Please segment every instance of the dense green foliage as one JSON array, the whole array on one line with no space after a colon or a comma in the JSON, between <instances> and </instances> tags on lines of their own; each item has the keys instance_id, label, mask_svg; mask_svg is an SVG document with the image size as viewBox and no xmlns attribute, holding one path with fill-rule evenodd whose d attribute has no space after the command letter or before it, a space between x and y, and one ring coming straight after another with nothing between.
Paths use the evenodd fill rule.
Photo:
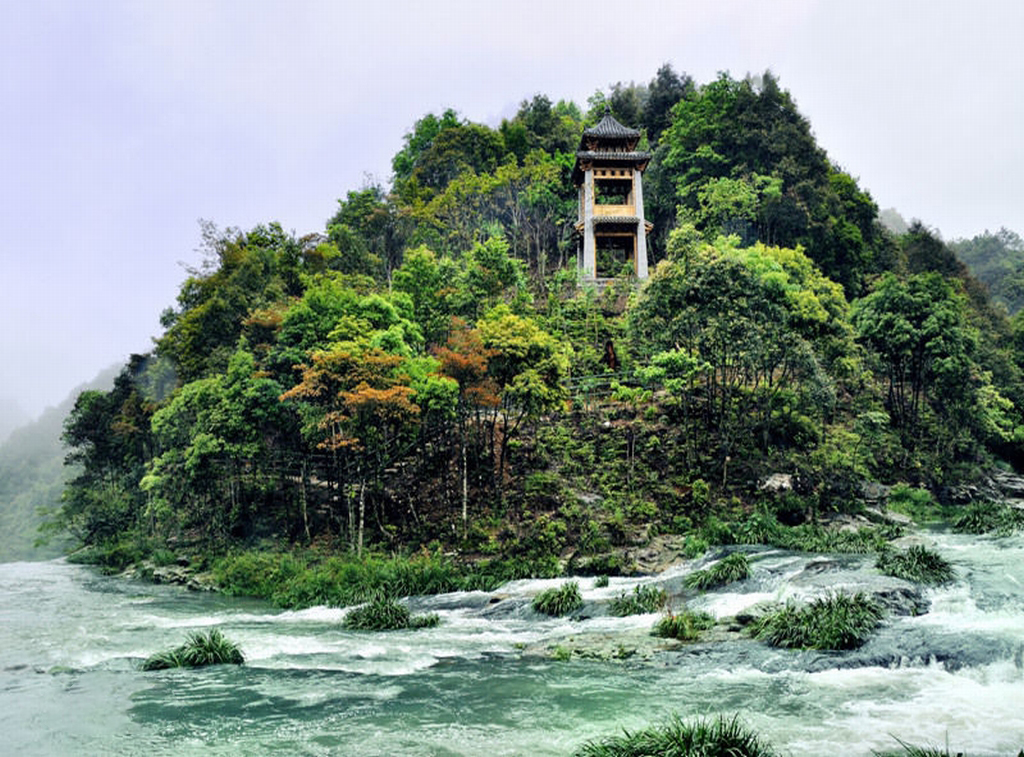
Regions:
<instances>
[{"instance_id":1,"label":"dense green foliage","mask_svg":"<svg viewBox=\"0 0 1024 757\"><path fill-rule=\"evenodd\" d=\"M684 585L690 588L705 590L719 587L748 577L751 573L749 560L744 553L733 553L718 561L708 568L696 571L688 575L684 580Z\"/></svg>"},{"instance_id":2,"label":"dense green foliage","mask_svg":"<svg viewBox=\"0 0 1024 757\"><path fill-rule=\"evenodd\" d=\"M692 722L685 722L675 716L662 725L589 742L575 752L576 757L645 757L656 755L664 757L772 757L778 753L735 718L698 719Z\"/></svg>"},{"instance_id":3,"label":"dense green foliage","mask_svg":"<svg viewBox=\"0 0 1024 757\"><path fill-rule=\"evenodd\" d=\"M297 238L272 222L247 231L202 225L205 262L190 271L151 354L132 356L109 391L83 391L63 426L74 472L50 525L87 549L81 556L116 570L152 554L229 555L214 571L228 588L290 605L362 603L382 583L392 595L472 587L525 575L628 573L635 569L623 550L665 532L686 536L685 554L697 556L713 544L772 544L786 548L870 552L890 534L878 529L851 534L821 527L820 519L855 510L859 481L875 479L937 492L980 473L998 459L1024 461L1024 338L939 237L918 223L896 237L879 224L874 200L816 144L809 124L771 74L699 84L665 65L648 85L618 84L591 99L588 109L536 95L496 129L467 121L451 110L417 120L394 157L392 184L347 191L322 231ZM571 176L582 129L600 118L606 104L624 124L642 127L641 147L653 153L643 189L651 221L652 274L641 284L625 274L602 289L579 285L574 269L577 195ZM424 554L454 553L452 562L412 559L423 576L392 581L377 554L405 559ZM770 472L792 472L794 491L776 496L757 486ZM269 544L281 552L245 559L236 553ZM269 561L263 574L245 560Z\"/></svg>"},{"instance_id":4,"label":"dense green foliage","mask_svg":"<svg viewBox=\"0 0 1024 757\"><path fill-rule=\"evenodd\" d=\"M914 545L903 551L887 549L880 552L876 560L876 567L884 574L926 584L943 584L954 580L955 574L950 563L936 553L920 545Z\"/></svg>"},{"instance_id":5,"label":"dense green foliage","mask_svg":"<svg viewBox=\"0 0 1024 757\"><path fill-rule=\"evenodd\" d=\"M237 645L224 637L219 630L215 629L206 634L198 632L190 633L185 643L173 649L150 656L142 664L142 670L149 671L183 667L193 668L212 665L227 664L241 665L244 661L244 657Z\"/></svg>"},{"instance_id":6,"label":"dense green foliage","mask_svg":"<svg viewBox=\"0 0 1024 757\"><path fill-rule=\"evenodd\" d=\"M850 595L839 592L815 599L807 605L800 606L791 602L758 618L751 626L751 631L755 637L777 647L804 649L839 650L853 649L861 646L880 623L883 615L881 608L871 599L860 593Z\"/></svg>"},{"instance_id":7,"label":"dense green foliage","mask_svg":"<svg viewBox=\"0 0 1024 757\"><path fill-rule=\"evenodd\" d=\"M545 590L536 595L532 603L532 607L537 612L552 616L560 616L570 614L582 608L583 604L582 596L577 581L565 582L560 586Z\"/></svg>"}]
</instances>

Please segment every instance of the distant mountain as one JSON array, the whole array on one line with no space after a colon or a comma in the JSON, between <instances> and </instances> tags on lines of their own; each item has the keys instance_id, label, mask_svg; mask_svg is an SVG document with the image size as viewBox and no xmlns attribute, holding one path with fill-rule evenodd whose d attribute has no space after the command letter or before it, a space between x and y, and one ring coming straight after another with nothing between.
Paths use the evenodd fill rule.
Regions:
<instances>
[{"instance_id":1,"label":"distant mountain","mask_svg":"<svg viewBox=\"0 0 1024 757\"><path fill-rule=\"evenodd\" d=\"M901 236L909 232L910 226L907 222L897 210L893 208L888 208L881 211L878 216L879 222L886 228L897 236Z\"/></svg>"},{"instance_id":2,"label":"distant mountain","mask_svg":"<svg viewBox=\"0 0 1024 757\"><path fill-rule=\"evenodd\" d=\"M993 300L1005 306L1011 316L1024 308L1024 241L1018 233L1004 228L993 234L987 231L970 239L956 239L948 245L975 277L986 285Z\"/></svg>"},{"instance_id":3,"label":"distant mountain","mask_svg":"<svg viewBox=\"0 0 1024 757\"><path fill-rule=\"evenodd\" d=\"M42 517L39 510L58 506L67 475L63 462L66 452L60 439L64 420L73 407L78 394L87 389L109 389L120 368L116 366L107 369L91 381L77 388L57 407L47 409L37 420L4 433L0 426L0 436L7 438L0 446L0 562L48 559L61 554L61 545L56 543L43 547L34 547ZM0 405L1 411L6 419L6 405Z\"/></svg>"},{"instance_id":4,"label":"distant mountain","mask_svg":"<svg viewBox=\"0 0 1024 757\"><path fill-rule=\"evenodd\" d=\"M4 442L13 430L27 423L31 420L27 414L17 402L11 398L5 397L0 397L0 445Z\"/></svg>"}]
</instances>

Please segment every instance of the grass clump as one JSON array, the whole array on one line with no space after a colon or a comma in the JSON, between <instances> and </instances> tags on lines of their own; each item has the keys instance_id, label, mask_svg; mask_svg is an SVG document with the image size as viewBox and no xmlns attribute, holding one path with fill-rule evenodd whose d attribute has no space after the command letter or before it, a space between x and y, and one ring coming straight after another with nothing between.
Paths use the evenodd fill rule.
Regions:
<instances>
[{"instance_id":1,"label":"grass clump","mask_svg":"<svg viewBox=\"0 0 1024 757\"><path fill-rule=\"evenodd\" d=\"M778 753L748 729L735 718L729 719L720 716L714 719L701 718L692 722L684 722L677 716L672 716L665 724L633 732L626 731L620 736L614 736L588 742L574 753L574 757L646 757L656 755L660 757L775 757Z\"/></svg>"},{"instance_id":2,"label":"grass clump","mask_svg":"<svg viewBox=\"0 0 1024 757\"><path fill-rule=\"evenodd\" d=\"M641 586L637 585L631 594L622 593L610 603L611 614L617 617L650 613L658 611L666 604L668 597L664 590L648 585Z\"/></svg>"},{"instance_id":3,"label":"grass clump","mask_svg":"<svg viewBox=\"0 0 1024 757\"><path fill-rule=\"evenodd\" d=\"M955 576L953 569L949 562L936 553L922 546L914 545L904 551L882 550L876 560L876 567L884 574L920 583L939 585L952 581Z\"/></svg>"},{"instance_id":4,"label":"grass clump","mask_svg":"<svg viewBox=\"0 0 1024 757\"><path fill-rule=\"evenodd\" d=\"M173 649L152 655L143 662L141 670L150 671L182 667L192 668L220 664L242 664L245 658L236 644L226 639L219 630L213 629L207 635L197 632L189 634L186 643Z\"/></svg>"},{"instance_id":5,"label":"grass clump","mask_svg":"<svg viewBox=\"0 0 1024 757\"><path fill-rule=\"evenodd\" d=\"M953 521L953 529L958 532L978 535L992 533L998 536L1007 536L1024 529L1024 510L991 502L984 502L970 504L963 513Z\"/></svg>"},{"instance_id":6,"label":"grass clump","mask_svg":"<svg viewBox=\"0 0 1024 757\"><path fill-rule=\"evenodd\" d=\"M900 750L889 750L882 752L874 752L875 757L965 757L965 752L951 752L948 746L944 748L932 747L924 747L908 744L899 739L896 739L900 746ZM1017 757L1024 757L1024 748L1018 752Z\"/></svg>"},{"instance_id":7,"label":"grass clump","mask_svg":"<svg viewBox=\"0 0 1024 757\"><path fill-rule=\"evenodd\" d=\"M682 641L694 641L698 639L701 632L712 628L715 623L715 618L707 612L684 610L679 613L668 613L656 623L652 630L652 635L664 638L670 638Z\"/></svg>"},{"instance_id":8,"label":"grass clump","mask_svg":"<svg viewBox=\"0 0 1024 757\"><path fill-rule=\"evenodd\" d=\"M798 606L791 602L777 610L766 614L754 621L750 630L756 638L777 647L805 649L834 650L846 650L861 647L882 620L882 610L875 602L861 592L851 595L842 593L828 594L804 606Z\"/></svg>"},{"instance_id":9,"label":"grass clump","mask_svg":"<svg viewBox=\"0 0 1024 757\"><path fill-rule=\"evenodd\" d=\"M583 604L582 596L577 582L573 581L565 583L561 586L540 592L533 600L532 606L535 611L552 616L562 616L576 611L582 608Z\"/></svg>"},{"instance_id":10,"label":"grass clump","mask_svg":"<svg viewBox=\"0 0 1024 757\"><path fill-rule=\"evenodd\" d=\"M746 555L741 553L732 553L708 568L689 574L684 580L684 585L689 588L704 590L720 587L739 580L749 577L751 573L749 561Z\"/></svg>"},{"instance_id":11,"label":"grass clump","mask_svg":"<svg viewBox=\"0 0 1024 757\"><path fill-rule=\"evenodd\" d=\"M352 610L345 615L342 626L347 630L366 631L384 631L432 627L439 624L439 616L434 613L420 616L412 616L408 608L399 604L392 598L380 595L365 604Z\"/></svg>"}]
</instances>

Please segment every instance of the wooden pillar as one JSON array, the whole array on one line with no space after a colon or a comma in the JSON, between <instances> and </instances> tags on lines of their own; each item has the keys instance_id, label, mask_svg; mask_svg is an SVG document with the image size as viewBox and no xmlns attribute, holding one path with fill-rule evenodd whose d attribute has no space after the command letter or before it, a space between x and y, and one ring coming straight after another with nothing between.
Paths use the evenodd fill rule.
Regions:
<instances>
[{"instance_id":1,"label":"wooden pillar","mask_svg":"<svg viewBox=\"0 0 1024 757\"><path fill-rule=\"evenodd\" d=\"M594 206L595 202L594 181L594 175L592 167L585 170L584 185L583 220L584 224L583 235L583 259L582 272L584 277L596 278L596 245L594 229Z\"/></svg>"},{"instance_id":2,"label":"wooden pillar","mask_svg":"<svg viewBox=\"0 0 1024 757\"><path fill-rule=\"evenodd\" d=\"M638 170L633 170L633 190L635 206L635 213L638 219L636 234L636 261L635 270L637 278L645 280L648 276L648 266L645 219L642 188L642 173Z\"/></svg>"}]
</instances>

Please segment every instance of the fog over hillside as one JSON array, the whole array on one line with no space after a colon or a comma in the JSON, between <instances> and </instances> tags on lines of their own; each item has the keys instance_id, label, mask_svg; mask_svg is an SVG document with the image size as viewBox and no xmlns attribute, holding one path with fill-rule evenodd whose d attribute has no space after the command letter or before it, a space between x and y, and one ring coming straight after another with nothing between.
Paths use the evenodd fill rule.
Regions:
<instances>
[{"instance_id":1,"label":"fog over hillside","mask_svg":"<svg viewBox=\"0 0 1024 757\"><path fill-rule=\"evenodd\" d=\"M0 445L0 561L48 559L61 553L59 542L39 547L33 546L39 536L38 528L44 517L39 510L57 507L68 473L63 463L66 451L60 439L64 421L81 391L89 389L108 390L121 366L111 366L92 380L78 387L58 405L47 409L34 421L16 427L3 435L5 440Z\"/></svg>"}]
</instances>

